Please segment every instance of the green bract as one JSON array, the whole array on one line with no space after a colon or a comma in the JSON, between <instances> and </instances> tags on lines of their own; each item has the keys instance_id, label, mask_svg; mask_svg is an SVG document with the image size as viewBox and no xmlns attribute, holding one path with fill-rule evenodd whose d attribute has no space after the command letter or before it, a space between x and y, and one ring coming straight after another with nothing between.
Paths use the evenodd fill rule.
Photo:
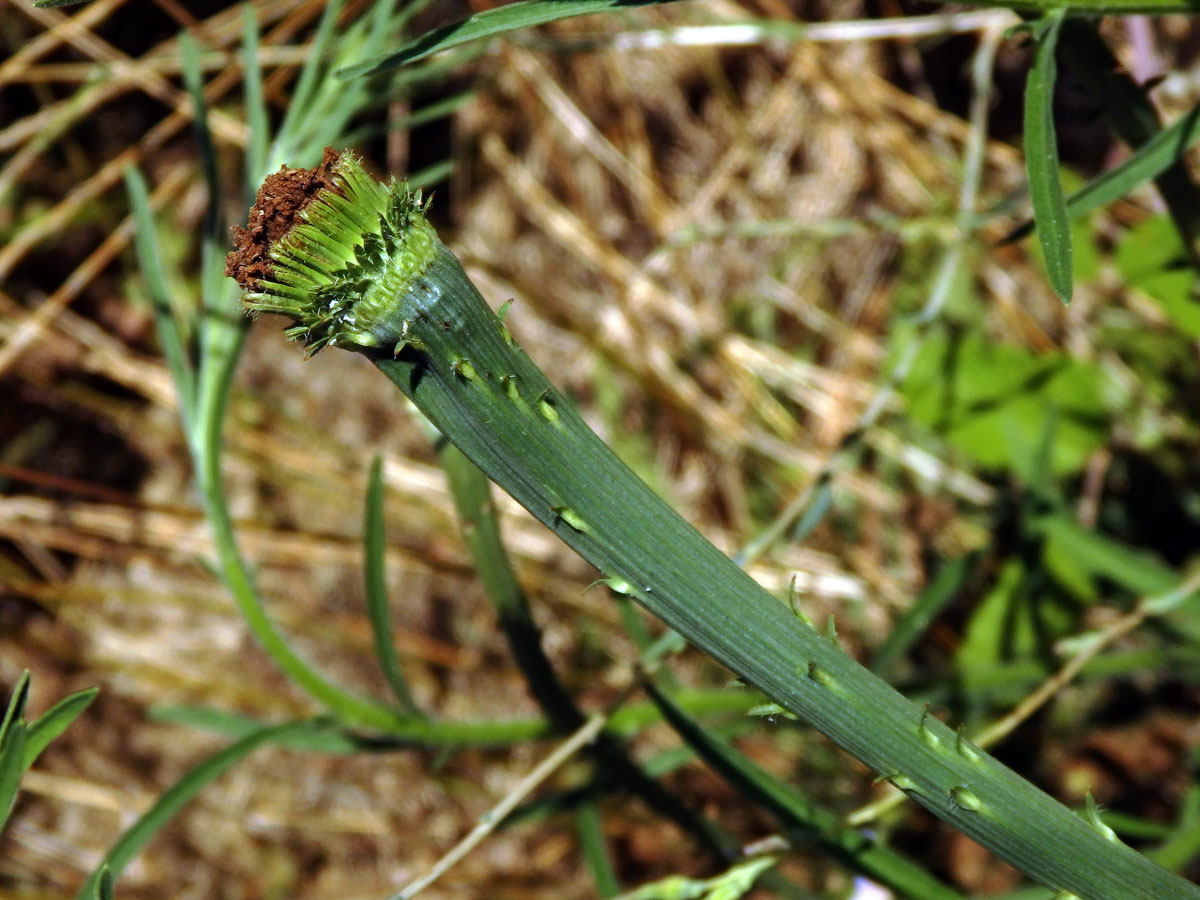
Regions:
<instances>
[{"instance_id":1,"label":"green bract","mask_svg":"<svg viewBox=\"0 0 1200 900\"><path fill-rule=\"evenodd\" d=\"M309 356L326 346L345 345L378 348L402 343L402 335L389 325L388 313L398 295L407 292L432 261L439 239L423 215L429 203L396 178L386 185L373 179L352 155L343 152L331 168L334 189L324 189L299 214L300 222L270 250L271 275L258 281L258 290L245 293L243 300L250 311L284 314L298 323L285 331L289 339L306 341Z\"/></svg>"}]
</instances>

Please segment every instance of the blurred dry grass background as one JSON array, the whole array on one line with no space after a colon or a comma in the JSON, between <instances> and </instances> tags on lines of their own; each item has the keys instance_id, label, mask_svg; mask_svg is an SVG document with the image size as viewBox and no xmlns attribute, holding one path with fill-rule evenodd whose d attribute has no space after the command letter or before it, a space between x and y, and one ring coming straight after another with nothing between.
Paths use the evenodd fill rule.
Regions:
<instances>
[{"instance_id":1,"label":"blurred dry grass background","mask_svg":"<svg viewBox=\"0 0 1200 900\"><path fill-rule=\"evenodd\" d=\"M475 90L448 126L395 132L362 148L376 167L398 172L449 155L455 174L436 190L435 215L492 303L514 298L509 327L608 440L691 520L729 552L753 538L827 463L879 389L893 309L919 307L938 247L952 236L967 123L939 105L914 41L767 42L745 47L563 48L622 28L619 18L561 23L532 40L502 43L447 81L446 93ZM237 6L101 0L73 10L36 11L24 0L4 0L0 12L0 483L0 685L31 668L35 713L69 691L99 684L100 699L27 776L15 818L0 844L0 881L24 898L68 895L113 840L159 792L222 740L146 719L149 706L193 702L270 719L311 714L312 705L268 664L203 561L209 552L170 386L132 254L121 167L135 161L151 180L167 253L194 261L206 198L179 72L178 30L189 27L200 43L222 175L234 199L246 131L239 98ZM306 363L270 319L254 324L238 375L226 434L225 481L243 545L278 622L322 668L359 689L382 693L362 604L359 534L367 467L375 451L384 459L395 637L419 702L448 717L535 716L468 565L442 478L421 430L365 360L333 352ZM502 751L333 757L261 749L192 804L121 879L121 897L381 897L424 869L549 749L543 743ZM878 646L893 616L927 581L926 555L979 542L975 511L991 490L965 470L931 488L886 420L866 436L862 461L837 477L839 510L854 512L855 529L833 516L808 541L764 554L753 574L779 592L794 574L815 620L834 612L849 647ZM594 575L510 502L502 503L505 532L554 658L583 705L596 709L625 686L633 651L604 592L583 590ZM566 819L502 831L427 894L431 897L560 897L590 895ZM988 290L997 327L1037 348L1065 344L1089 312L1087 296L1065 312L1018 247L977 256L971 272ZM684 838L632 802L612 800L606 827L623 876L632 881L707 865ZM258 3L268 100L279 114L321 5L309 0ZM670 777L686 799L750 842L771 830L695 765ZM825 20L822 3L707 0L708 17ZM785 775L804 765L839 780L851 767L806 744L800 762L752 735L744 748ZM989 141L982 184L985 205L1022 184L1019 153ZM957 840L937 831L945 868L966 887L984 887L991 870ZM686 683L723 685L728 675L692 653L677 665ZM694 6L637 12L640 22L689 23ZM675 742L653 729L634 748L642 758ZM975 34L945 44L946 60L968 60ZM784 222L786 233L738 234L733 224ZM1005 43L1000 68L1020 68L1022 49ZM432 9L432 22L470 11L450 4ZM886 226L887 221L927 223L924 234ZM838 3L838 19L876 10ZM246 213L233 198L224 205L231 224ZM957 69L953 92L966 97L966 68Z\"/></svg>"}]
</instances>

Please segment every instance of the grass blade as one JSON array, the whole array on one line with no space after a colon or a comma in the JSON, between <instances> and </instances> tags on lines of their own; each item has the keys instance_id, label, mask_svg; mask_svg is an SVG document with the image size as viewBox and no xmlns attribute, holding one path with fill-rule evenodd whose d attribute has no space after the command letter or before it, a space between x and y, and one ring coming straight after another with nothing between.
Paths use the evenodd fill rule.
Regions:
<instances>
[{"instance_id":1,"label":"grass blade","mask_svg":"<svg viewBox=\"0 0 1200 900\"><path fill-rule=\"evenodd\" d=\"M342 0L333 0L326 5L313 38L309 44L308 57L300 72L293 94L279 129L279 135L290 135L296 130L298 117L311 105L314 95L319 85L319 80L330 45L337 19L342 7ZM257 189L257 184L251 184L251 194ZM260 177L266 176L267 172L260 172Z\"/></svg>"},{"instance_id":2,"label":"grass blade","mask_svg":"<svg viewBox=\"0 0 1200 900\"><path fill-rule=\"evenodd\" d=\"M453 170L454 164L453 160L443 160L412 173L409 177L410 182L415 185L434 185L449 178Z\"/></svg>"},{"instance_id":3,"label":"grass blade","mask_svg":"<svg viewBox=\"0 0 1200 900\"><path fill-rule=\"evenodd\" d=\"M401 713L371 699L359 697L327 679L297 653L268 616L245 562L241 557L221 484L221 434L231 381L247 328L247 320L239 314L232 285L224 276L224 238L219 229L219 191L215 156L207 122L203 85L195 42L185 33L180 42L184 80L195 107L195 127L210 197L202 246L201 283L205 314L200 332L198 372L195 389L195 413L188 432L199 487L217 551L219 573L259 642L290 679L346 722L388 730L402 719ZM342 115L353 115L357 101L343 103Z\"/></svg>"},{"instance_id":4,"label":"grass blade","mask_svg":"<svg viewBox=\"0 0 1200 900\"><path fill-rule=\"evenodd\" d=\"M1050 283L1057 295L1065 302L1069 302L1072 291L1072 260L1071 237L1065 198L1060 179L1058 150L1052 112L1052 104L1056 74L1055 53L1059 36L1066 14L1065 10L1059 9L1050 13L1038 23L1036 30L1037 45L1034 62L1028 76L1025 97L1024 135L1025 153L1031 197L1039 239Z\"/></svg>"},{"instance_id":5,"label":"grass blade","mask_svg":"<svg viewBox=\"0 0 1200 900\"><path fill-rule=\"evenodd\" d=\"M113 900L114 895L113 878L109 867L106 865L101 868L98 878L95 883L95 889L93 893L93 900Z\"/></svg>"},{"instance_id":6,"label":"grass blade","mask_svg":"<svg viewBox=\"0 0 1200 900\"><path fill-rule=\"evenodd\" d=\"M475 97L476 91L472 89L457 94L444 100L424 106L401 118L387 124L377 123L358 128L346 134L345 143L352 146L366 141L388 132L409 130L434 121L451 116Z\"/></svg>"},{"instance_id":7,"label":"grass blade","mask_svg":"<svg viewBox=\"0 0 1200 900\"><path fill-rule=\"evenodd\" d=\"M243 45L242 49L246 116L249 129L249 139L246 155L246 169L248 197L253 197L265 172L270 130L268 112L263 92L262 77L258 57L258 48L260 41L256 12L253 4L246 4L243 8Z\"/></svg>"},{"instance_id":8,"label":"grass blade","mask_svg":"<svg viewBox=\"0 0 1200 900\"><path fill-rule=\"evenodd\" d=\"M1037 531L1058 544L1061 551L1094 577L1101 577L1109 580L1135 595L1152 595L1168 591L1180 582L1178 574L1152 556L1081 525L1072 517L1060 514L1048 515L1036 524Z\"/></svg>"},{"instance_id":9,"label":"grass blade","mask_svg":"<svg viewBox=\"0 0 1200 900\"><path fill-rule=\"evenodd\" d=\"M185 433L190 434L196 411L195 380L194 369L178 322L170 306L168 283L146 183L139 170L131 165L123 172L135 227L135 248L140 270L145 280L155 316L156 327L170 373L180 400L180 407Z\"/></svg>"},{"instance_id":10,"label":"grass blade","mask_svg":"<svg viewBox=\"0 0 1200 900\"><path fill-rule=\"evenodd\" d=\"M217 174L215 151L207 119L207 103L204 96L202 74L199 61L199 49L189 33L185 32L180 35L178 43L184 84L193 104L193 128L196 135L206 183L209 189L209 202L205 214L204 231L205 236L218 237L219 210L218 201L220 190Z\"/></svg>"},{"instance_id":11,"label":"grass blade","mask_svg":"<svg viewBox=\"0 0 1200 900\"><path fill-rule=\"evenodd\" d=\"M31 767L46 746L65 731L70 725L91 703L100 691L94 687L73 694L60 701L35 721L28 726L28 735L25 748L24 769Z\"/></svg>"},{"instance_id":12,"label":"grass blade","mask_svg":"<svg viewBox=\"0 0 1200 900\"><path fill-rule=\"evenodd\" d=\"M455 445L443 440L438 445L439 461L445 473L460 523L463 538L469 550L477 574L508 642L510 650L531 694L558 731L568 733L581 725L585 718L561 684L553 667L542 648L540 631L534 621L526 596L516 577L501 538L489 481L480 471Z\"/></svg>"},{"instance_id":13,"label":"grass blade","mask_svg":"<svg viewBox=\"0 0 1200 900\"><path fill-rule=\"evenodd\" d=\"M415 714L419 713L404 676L393 639L388 604L385 564L385 531L383 509L383 488L381 460L377 455L371 466L364 513L364 565L366 604L373 635L376 653L381 669L393 692L405 710Z\"/></svg>"},{"instance_id":14,"label":"grass blade","mask_svg":"<svg viewBox=\"0 0 1200 900\"><path fill-rule=\"evenodd\" d=\"M278 743L299 748L335 753L367 749L394 749L400 747L456 748L469 747L501 747L546 737L553 729L541 718L452 721L411 717L397 722L391 729L365 736L327 718L310 720L311 732L278 739ZM235 738L244 737L263 727L262 723L252 718L202 707L179 706L155 709L153 715L157 721L175 722ZM649 711L644 707L637 711L642 717Z\"/></svg>"},{"instance_id":15,"label":"grass blade","mask_svg":"<svg viewBox=\"0 0 1200 900\"><path fill-rule=\"evenodd\" d=\"M91 900L106 869L114 880L148 842L188 803L205 787L262 745L288 736L302 733L314 726L309 722L291 722L280 725L264 727L217 752L193 768L159 797L158 801L133 824L110 849L102 862L79 890L75 900Z\"/></svg>"},{"instance_id":16,"label":"grass blade","mask_svg":"<svg viewBox=\"0 0 1200 900\"><path fill-rule=\"evenodd\" d=\"M339 77L353 77L378 73L462 44L560 20L604 11L661 4L673 0L518 0L518 1L471 16L463 20L431 31L410 42L395 52L355 65L343 68L336 73Z\"/></svg>"},{"instance_id":17,"label":"grass blade","mask_svg":"<svg viewBox=\"0 0 1200 900\"><path fill-rule=\"evenodd\" d=\"M9 732L16 724L20 722L28 700L30 680L30 674L27 668L19 678L17 683L14 687L10 700L3 719L0 723L0 748L7 741Z\"/></svg>"},{"instance_id":18,"label":"grass blade","mask_svg":"<svg viewBox=\"0 0 1200 900\"><path fill-rule=\"evenodd\" d=\"M1098 176L1066 199L1069 217L1077 218L1117 201L1142 185L1155 179L1178 161L1200 138L1200 103L1168 127L1157 133L1120 164ZM1003 239L1000 243L1011 243L1026 237L1035 230L1035 223L1031 220L1019 226Z\"/></svg>"},{"instance_id":19,"label":"grass blade","mask_svg":"<svg viewBox=\"0 0 1200 900\"><path fill-rule=\"evenodd\" d=\"M251 717L205 707L173 706L151 708L149 718L156 722L184 726L238 740L267 727L265 723ZM273 742L278 746L294 750L332 754L348 754L381 747L388 739L365 738L345 730L332 721L312 720L308 731L280 736ZM396 746L400 743L392 739L390 746Z\"/></svg>"},{"instance_id":20,"label":"grass blade","mask_svg":"<svg viewBox=\"0 0 1200 900\"><path fill-rule=\"evenodd\" d=\"M583 859L590 873L598 895L602 898L612 898L620 892L620 885L607 849L602 820L598 806L594 799L588 798L579 807L576 813L576 822Z\"/></svg>"},{"instance_id":21,"label":"grass blade","mask_svg":"<svg viewBox=\"0 0 1200 900\"><path fill-rule=\"evenodd\" d=\"M0 830L1 832L11 812L19 787L20 778L24 771L25 748L27 740L27 726L22 721L18 720L11 722L6 732L4 741L0 745Z\"/></svg>"}]
</instances>

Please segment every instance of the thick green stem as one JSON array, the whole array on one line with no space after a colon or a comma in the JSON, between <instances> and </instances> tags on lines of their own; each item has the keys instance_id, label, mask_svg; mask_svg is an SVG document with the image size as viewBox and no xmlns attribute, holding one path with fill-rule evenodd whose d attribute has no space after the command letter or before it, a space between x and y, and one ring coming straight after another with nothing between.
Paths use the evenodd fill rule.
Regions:
<instances>
[{"instance_id":1,"label":"thick green stem","mask_svg":"<svg viewBox=\"0 0 1200 900\"><path fill-rule=\"evenodd\" d=\"M1104 833L962 738L854 661L826 637L805 625L668 507L605 446L514 342L472 285L454 256L438 242L430 259L374 326L381 346L397 346L399 355L370 350L376 364L479 467L562 539L605 574L613 588L629 594L689 640L811 724L926 807L1043 884L1091 900L1198 900L1200 891Z\"/></svg>"},{"instance_id":2,"label":"thick green stem","mask_svg":"<svg viewBox=\"0 0 1200 900\"><path fill-rule=\"evenodd\" d=\"M561 683L542 647L540 633L501 539L498 520L486 476L454 445L445 441L438 451L477 572L492 604L513 655L536 702L557 732L568 734L583 726L586 718ZM736 857L740 846L651 778L631 759L613 734L601 733L589 748L603 782L639 796L646 804L676 824L722 858Z\"/></svg>"},{"instance_id":3,"label":"thick green stem","mask_svg":"<svg viewBox=\"0 0 1200 900\"><path fill-rule=\"evenodd\" d=\"M608 449L516 344L425 219L422 198L399 183L378 184L346 153L323 162L332 181L300 214L300 220L271 250L272 274L252 279L234 256L232 267L247 288L244 299L249 309L286 314L297 323L286 333L308 343L310 354L325 346L351 346L365 353L469 459L578 553L604 573L611 588L636 600L682 635L816 728L924 806L1042 883L1085 900L1200 900L1200 890L1122 844L1101 822L1082 819L909 701L792 613L673 511ZM273 191L260 192L260 203L273 210Z\"/></svg>"}]
</instances>

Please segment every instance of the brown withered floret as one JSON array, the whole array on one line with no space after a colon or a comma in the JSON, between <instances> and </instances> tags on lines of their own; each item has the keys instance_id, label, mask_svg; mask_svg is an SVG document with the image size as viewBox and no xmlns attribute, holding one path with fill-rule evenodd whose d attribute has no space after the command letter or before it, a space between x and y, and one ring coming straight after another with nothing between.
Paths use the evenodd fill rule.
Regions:
<instances>
[{"instance_id":1,"label":"brown withered floret","mask_svg":"<svg viewBox=\"0 0 1200 900\"><path fill-rule=\"evenodd\" d=\"M225 274L234 278L245 290L253 291L258 289L258 279L269 276L271 269L270 253L272 245L290 231L300 212L325 189L336 189L332 177L332 169L342 152L326 147L321 164L311 169L293 169L285 166L267 177L257 194L255 202L249 213L248 227L232 227L234 248L226 257Z\"/></svg>"}]
</instances>

